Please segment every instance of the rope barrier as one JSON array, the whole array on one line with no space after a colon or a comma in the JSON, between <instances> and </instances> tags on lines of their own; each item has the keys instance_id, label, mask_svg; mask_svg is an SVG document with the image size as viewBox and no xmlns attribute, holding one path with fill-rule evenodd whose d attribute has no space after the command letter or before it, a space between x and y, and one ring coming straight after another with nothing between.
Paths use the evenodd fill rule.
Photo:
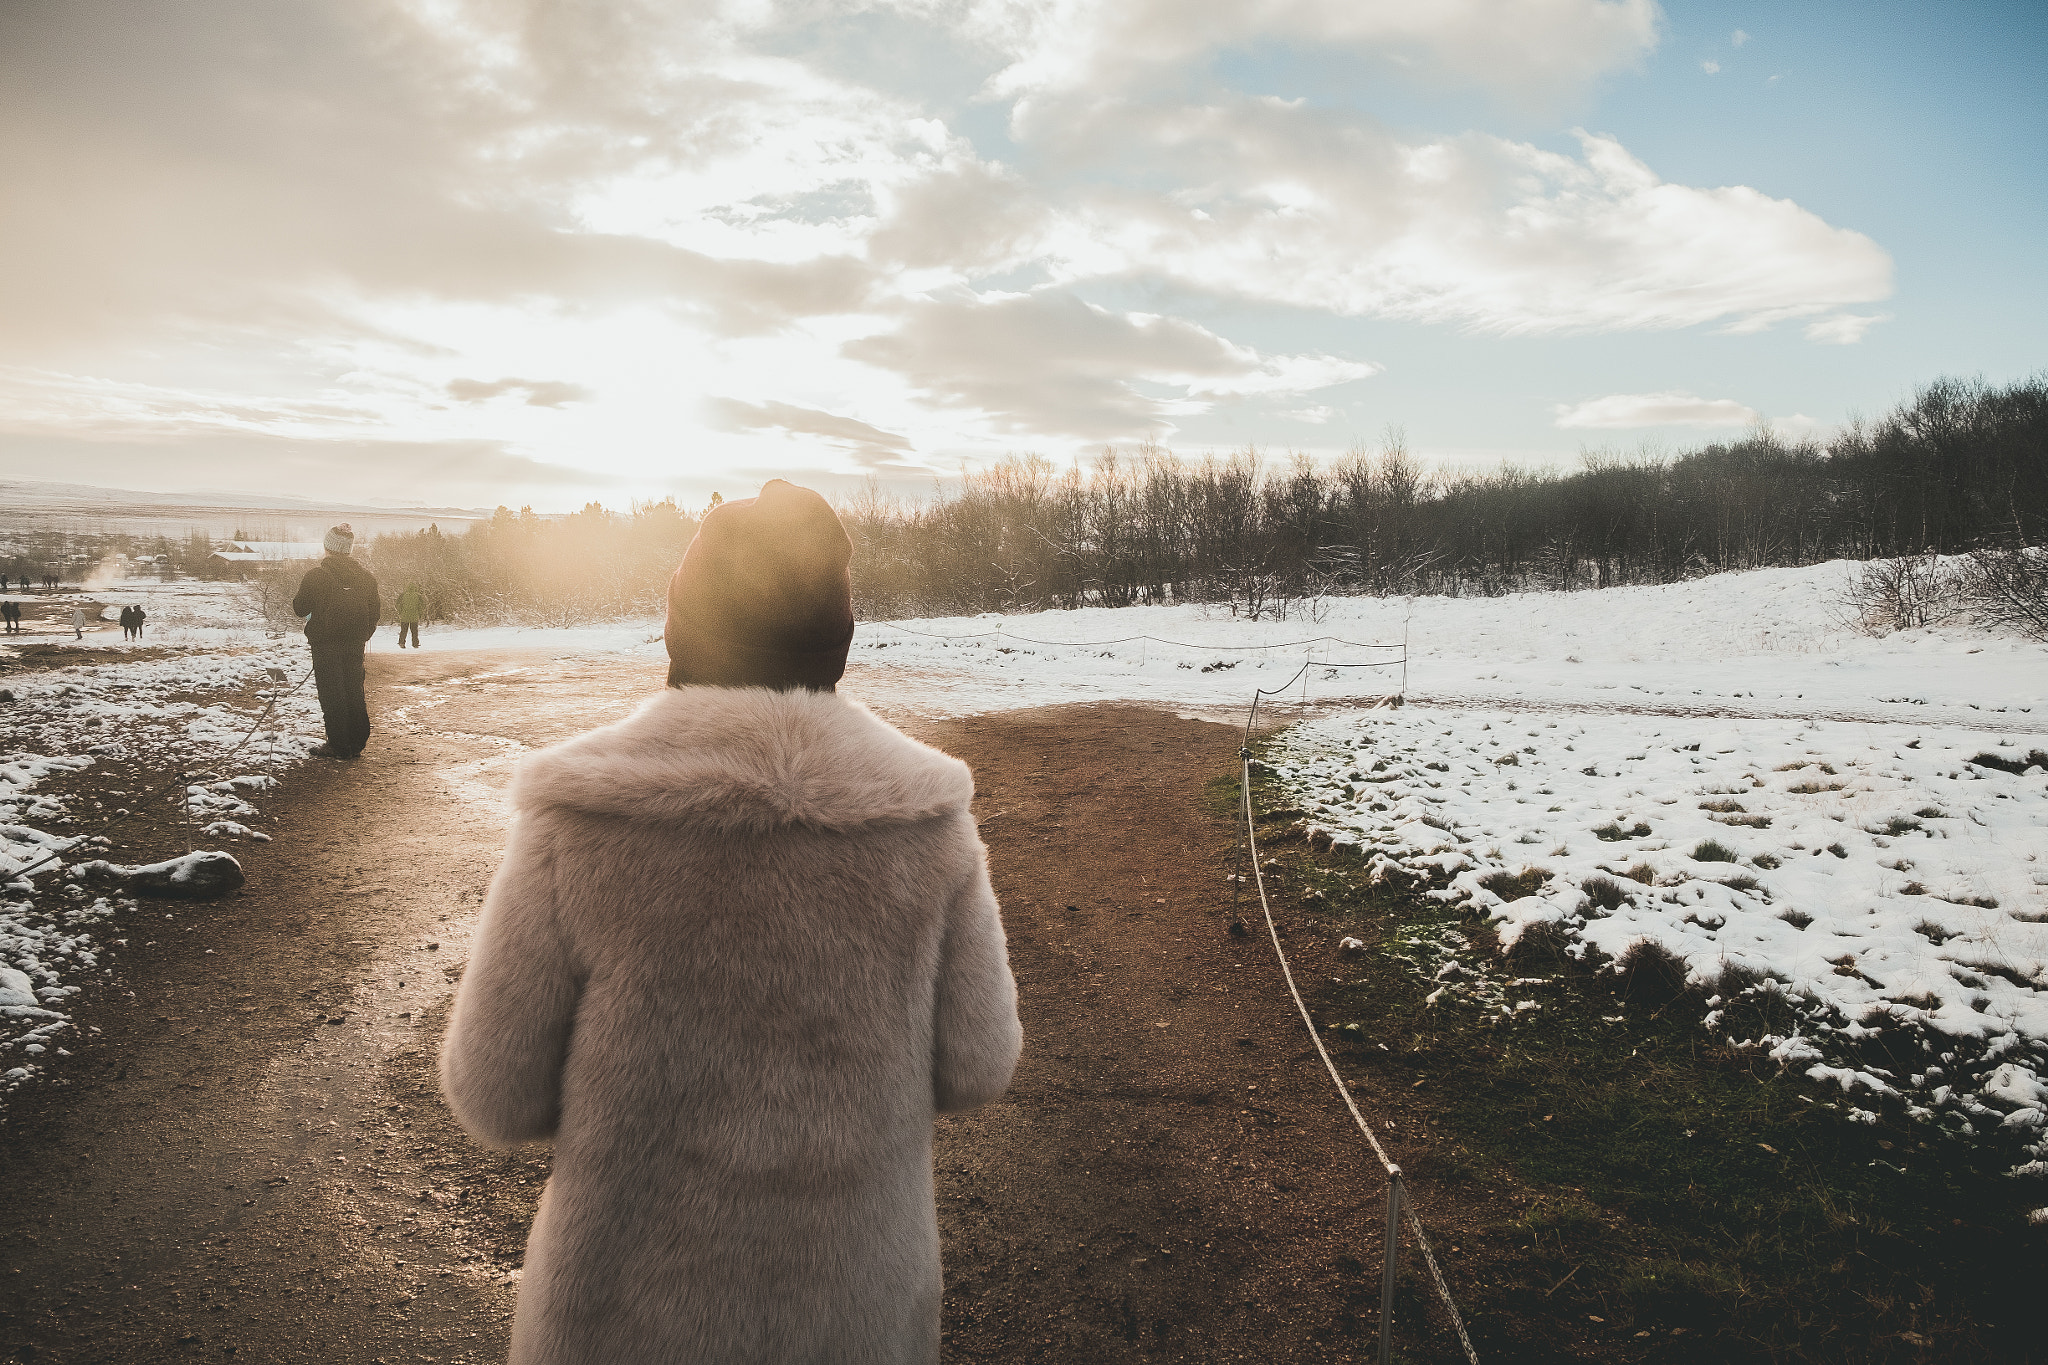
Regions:
<instances>
[{"instance_id":1,"label":"rope barrier","mask_svg":"<svg viewBox=\"0 0 2048 1365\"><path fill-rule=\"evenodd\" d=\"M1247 847L1266 927L1286 985L1318 1055L1356 1125L1366 1139L1389 1179L1388 1209L1379 1360L1386 1362L1389 1357L1392 1299L1399 1221L1404 1214L1424 1257L1436 1289L1470 1364L1479 1365L1479 1360L1422 1225L1403 1195L1402 1175L1360 1109L1326 1049L1309 1010L1300 993L1279 936L1264 883L1256 843L1252 796L1252 753L1250 742L1261 698L1283 694L1311 665L1307 665L1278 689L1255 688L1240 756L1242 765L1241 788ZM1243 880L1240 872L1233 884L1241 888Z\"/></svg>"},{"instance_id":2,"label":"rope barrier","mask_svg":"<svg viewBox=\"0 0 2048 1365\"><path fill-rule=\"evenodd\" d=\"M130 814L113 818L101 826L100 836L144 815L152 803L175 786L188 785L192 779L202 777L220 778L220 770L253 739L281 701L294 694L313 676L310 666L298 683L283 691L274 692L266 706L241 740L231 749L214 760L210 767L179 772L139 800ZM77 847L88 835L80 835L67 842L64 847L47 853L35 861L4 875L8 881L23 877ZM190 853L190 799L188 791L184 804ZM283 681L286 676L281 669L272 668L267 671L277 681Z\"/></svg>"},{"instance_id":3,"label":"rope barrier","mask_svg":"<svg viewBox=\"0 0 2048 1365\"><path fill-rule=\"evenodd\" d=\"M1359 649L1406 650L1402 643L1355 642L1334 636L1322 636L1267 644L1234 646L1192 643L1143 634L1098 641L1049 640L1023 636L997 629L990 631L959 634L947 634L919 630L888 621L873 621L862 624L884 627L923 637L944 640L965 640L1002 636L1022 642L1049 646L1091 648L1142 641L1154 642L1197 651L1246 652L1293 648L1317 644L1332 643Z\"/></svg>"}]
</instances>

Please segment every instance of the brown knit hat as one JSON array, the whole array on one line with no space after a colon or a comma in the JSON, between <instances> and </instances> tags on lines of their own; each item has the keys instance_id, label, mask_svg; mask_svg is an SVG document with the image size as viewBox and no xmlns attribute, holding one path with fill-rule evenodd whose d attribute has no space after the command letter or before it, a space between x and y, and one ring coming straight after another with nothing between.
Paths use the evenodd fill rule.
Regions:
<instances>
[{"instance_id":1,"label":"brown knit hat","mask_svg":"<svg viewBox=\"0 0 2048 1365\"><path fill-rule=\"evenodd\" d=\"M831 506L818 493L775 478L754 498L724 502L707 513L669 584L664 640L670 659L668 686L703 685L831 690L842 675L854 628L849 567L853 547Z\"/></svg>"}]
</instances>

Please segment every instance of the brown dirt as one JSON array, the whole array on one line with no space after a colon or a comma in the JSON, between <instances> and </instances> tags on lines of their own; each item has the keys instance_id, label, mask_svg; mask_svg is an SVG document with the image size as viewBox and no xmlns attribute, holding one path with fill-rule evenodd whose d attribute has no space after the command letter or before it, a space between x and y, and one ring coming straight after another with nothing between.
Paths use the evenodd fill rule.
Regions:
<instances>
[{"instance_id":1,"label":"brown dirt","mask_svg":"<svg viewBox=\"0 0 2048 1365\"><path fill-rule=\"evenodd\" d=\"M651 665L524 654L371 656L376 737L362 762L302 768L268 803L262 823L277 841L243 851L249 887L219 905L134 911L116 988L87 1003L64 1073L11 1099L0 1141L0 1339L18 1361L481 1361L502 1358L526 1222L546 1171L546 1153L487 1154L463 1139L434 1093L431 1062L478 902L504 842L502 786L518 754L618 717L661 680ZM1027 1051L1010 1094L979 1113L940 1120L936 1140L949 1360L1352 1360L1371 1348L1384 1182L1311 1052L1265 942L1231 935L1233 823L1211 807L1208 784L1234 770L1237 736L1230 728L1135 706L1087 706L948 721L898 723L971 762L1024 1010ZM1455 1290L1477 1296L1505 1250L1486 1240L1509 1196L1433 1183L1421 1101L1385 1096L1404 1136L1392 1141L1439 1241ZM1425 1308L1411 1250L1398 1317L1403 1359L1456 1359L1441 1318ZM1335 934L1284 908L1298 973L1327 981ZM887 701L880 677L849 687Z\"/></svg>"}]
</instances>

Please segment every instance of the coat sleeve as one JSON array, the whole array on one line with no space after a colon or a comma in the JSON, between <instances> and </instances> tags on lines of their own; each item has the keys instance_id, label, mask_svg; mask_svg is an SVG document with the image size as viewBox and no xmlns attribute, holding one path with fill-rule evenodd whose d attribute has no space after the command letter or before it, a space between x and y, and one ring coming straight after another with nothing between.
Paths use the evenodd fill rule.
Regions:
<instances>
[{"instance_id":1,"label":"coat sleeve","mask_svg":"<svg viewBox=\"0 0 2048 1365\"><path fill-rule=\"evenodd\" d=\"M322 605L324 582L324 573L317 565L303 576L291 604L292 613L301 618L309 617Z\"/></svg>"},{"instance_id":2,"label":"coat sleeve","mask_svg":"<svg viewBox=\"0 0 2048 1365\"><path fill-rule=\"evenodd\" d=\"M943 1113L973 1109L1002 1095L1011 1079L1023 1042L1013 979L1008 962L1004 932L981 845L972 832L971 819L963 814L975 869L953 900L941 949L933 1049L934 1108Z\"/></svg>"},{"instance_id":3,"label":"coat sleeve","mask_svg":"<svg viewBox=\"0 0 2048 1365\"><path fill-rule=\"evenodd\" d=\"M552 1138L559 1119L561 1077L583 980L559 932L553 889L553 862L530 818L521 820L488 894L441 1054L441 1088L459 1122L477 1140L500 1147Z\"/></svg>"}]
</instances>

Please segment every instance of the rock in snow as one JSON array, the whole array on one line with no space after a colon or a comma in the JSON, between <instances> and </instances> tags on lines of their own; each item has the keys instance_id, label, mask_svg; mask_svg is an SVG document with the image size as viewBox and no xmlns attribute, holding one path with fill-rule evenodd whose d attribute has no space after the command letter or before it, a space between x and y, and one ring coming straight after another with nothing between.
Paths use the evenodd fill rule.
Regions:
<instances>
[{"instance_id":1,"label":"rock in snow","mask_svg":"<svg viewBox=\"0 0 2048 1365\"><path fill-rule=\"evenodd\" d=\"M124 866L98 860L78 865L74 875L89 883L112 885L130 895L151 898L206 900L224 897L244 885L245 877L238 860L223 851L196 851L175 859L148 865Z\"/></svg>"},{"instance_id":2,"label":"rock in snow","mask_svg":"<svg viewBox=\"0 0 2048 1365\"><path fill-rule=\"evenodd\" d=\"M24 973L9 967L0 966L0 1007L36 1007L40 1003L33 993L33 984L30 978Z\"/></svg>"}]
</instances>

